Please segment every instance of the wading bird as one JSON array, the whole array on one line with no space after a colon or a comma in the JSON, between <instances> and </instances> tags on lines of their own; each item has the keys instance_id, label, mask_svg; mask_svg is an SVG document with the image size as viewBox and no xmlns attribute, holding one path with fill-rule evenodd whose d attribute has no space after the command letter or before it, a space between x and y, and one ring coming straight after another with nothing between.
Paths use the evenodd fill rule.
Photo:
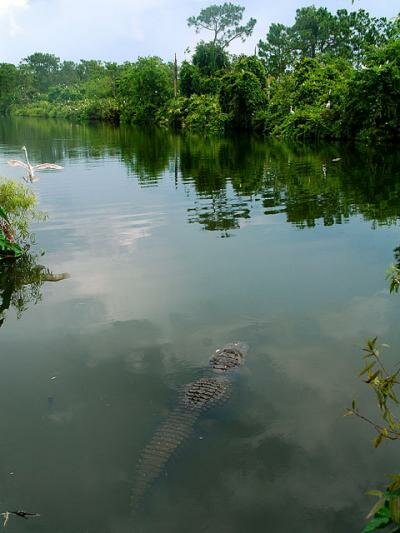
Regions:
<instances>
[{"instance_id":1,"label":"wading bird","mask_svg":"<svg viewBox=\"0 0 400 533\"><path fill-rule=\"evenodd\" d=\"M31 182L37 181L38 178L35 177L35 171L47 170L48 169L57 170L61 170L64 168L59 165L50 163L46 163L31 165L28 158L27 150L25 146L21 148L25 155L26 163L18 160L9 160L8 164L12 166L18 166L24 168L27 172L27 177L24 176L25 181L33 183Z\"/></svg>"}]
</instances>

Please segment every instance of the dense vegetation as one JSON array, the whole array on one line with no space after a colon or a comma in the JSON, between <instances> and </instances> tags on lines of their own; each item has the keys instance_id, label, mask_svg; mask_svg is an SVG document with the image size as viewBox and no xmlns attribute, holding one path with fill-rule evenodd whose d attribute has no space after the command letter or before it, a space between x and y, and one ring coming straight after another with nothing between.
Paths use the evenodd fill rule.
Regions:
<instances>
[{"instance_id":1,"label":"dense vegetation","mask_svg":"<svg viewBox=\"0 0 400 533\"><path fill-rule=\"evenodd\" d=\"M22 60L19 65L0 63L0 112L20 115L67 118L74 121L99 120L111 122L150 123L206 133L221 133L228 130L245 130L289 138L357 139L370 142L397 140L400 136L400 21L372 17L363 10L349 12L343 9L333 14L325 8L307 7L298 9L292 27L277 23L271 24L265 39L259 42L257 56L229 55L228 46L233 39L243 40L252 33L256 21L252 19L242 24L244 8L226 3L203 9L197 17L190 17L187 23L198 31L211 31L211 41L199 41L190 60L180 64L166 63L157 57L139 58L136 62L120 64L81 60L78 64L71 61L63 61L51 54L35 53Z\"/></svg>"}]
</instances>

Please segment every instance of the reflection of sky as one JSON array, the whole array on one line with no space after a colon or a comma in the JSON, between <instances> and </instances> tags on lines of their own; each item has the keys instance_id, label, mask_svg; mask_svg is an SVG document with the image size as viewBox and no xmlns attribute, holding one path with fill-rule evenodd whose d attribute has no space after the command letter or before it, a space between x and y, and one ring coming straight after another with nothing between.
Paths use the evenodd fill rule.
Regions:
<instances>
[{"instance_id":1,"label":"reflection of sky","mask_svg":"<svg viewBox=\"0 0 400 533\"><path fill-rule=\"evenodd\" d=\"M158 422L174 404L178 385L194 379L214 348L230 340L242 339L250 345L249 357L230 402L201 421L195 435L155 487L137 523L145 533L158 530L184 532L190 522L192 531L224 531L293 531L294 524L302 531L358 531L369 504L362 491L382 484L385 473L396 469L393 445L374 452L369 441L372 433L360 423L341 416L355 394L369 407L366 394L356 377L361 361L359 348L366 336L378 334L391 345L387 358L393 359L399 348L397 299L385 291L384 273L399 238L395 226L372 230L370 223L355 215L347 224L301 230L286 222L285 214L266 216L260 203L254 202L251 214L229 240L186 221L196 196L191 183L175 183L174 174L165 169L155 187L142 187L115 156L98 160L66 159L64 172L43 174L34 187L50 219L36 227L37 245L47 251L41 262L56 272L70 272L71 279L43 286L43 302L27 310L18 322L11 311L0 333L2 368L0 375L1 426L8 428L0 446L2 465L0 476L6 497L4 504L41 511L41 531L132 531L127 504L137 456ZM2 164L0 173L19 175Z\"/></svg>"}]
</instances>

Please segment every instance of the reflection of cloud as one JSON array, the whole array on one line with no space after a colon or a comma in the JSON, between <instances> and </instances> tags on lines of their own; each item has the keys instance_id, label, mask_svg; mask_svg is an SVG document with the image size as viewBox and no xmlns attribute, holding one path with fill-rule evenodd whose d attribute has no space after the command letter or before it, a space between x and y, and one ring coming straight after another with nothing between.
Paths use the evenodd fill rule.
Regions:
<instances>
[{"instance_id":1,"label":"reflection of cloud","mask_svg":"<svg viewBox=\"0 0 400 533\"><path fill-rule=\"evenodd\" d=\"M388 331L390 310L392 304L388 297L383 293L379 293L371 296L355 296L346 305L343 309L324 314L319 320L322 331L327 336L334 339L354 339L359 343L363 338L383 335Z\"/></svg>"}]
</instances>

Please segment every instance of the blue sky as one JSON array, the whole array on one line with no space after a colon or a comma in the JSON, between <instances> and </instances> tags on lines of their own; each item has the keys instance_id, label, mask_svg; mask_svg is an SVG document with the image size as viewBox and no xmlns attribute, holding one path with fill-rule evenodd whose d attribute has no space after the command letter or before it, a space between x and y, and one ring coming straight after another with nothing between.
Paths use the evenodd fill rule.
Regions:
<instances>
[{"instance_id":1,"label":"blue sky","mask_svg":"<svg viewBox=\"0 0 400 533\"><path fill-rule=\"evenodd\" d=\"M188 47L193 47L202 36L206 38L207 33L198 35L185 24L189 16L198 14L200 10L214 2L203 0L0 0L0 25L2 32L0 43L0 61L19 63L20 59L36 51L52 52L63 59L98 59L116 61L135 60L138 56L157 55L170 60L176 51L179 61L185 57L184 51ZM253 17L258 20L253 36L244 43L233 43L230 50L234 52L251 52L260 37L264 37L270 22L293 23L296 8L308 5L325 6L334 11L339 8L354 9L362 8L377 16L394 17L400 10L399 0L356 0L353 7L350 0L303 1L299 0L243 0L240 4L246 7L245 18Z\"/></svg>"}]
</instances>

